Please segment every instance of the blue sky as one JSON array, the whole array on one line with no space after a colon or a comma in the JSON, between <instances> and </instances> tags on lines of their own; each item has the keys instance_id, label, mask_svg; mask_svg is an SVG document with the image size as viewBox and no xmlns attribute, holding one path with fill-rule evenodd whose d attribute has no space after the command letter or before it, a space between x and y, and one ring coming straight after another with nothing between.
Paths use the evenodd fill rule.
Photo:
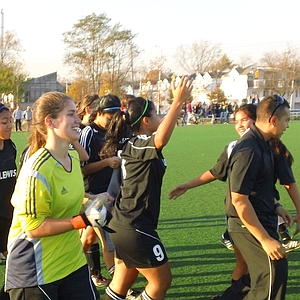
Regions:
<instances>
[{"instance_id":1,"label":"blue sky","mask_svg":"<svg viewBox=\"0 0 300 300\"><path fill-rule=\"evenodd\" d=\"M273 0L170 0L154 0L150 1L138 0L90 0L80 1L54 0L50 1L36 0L1 0L0 6L4 11L4 22L5 30L13 31L20 40L24 50L21 54L27 72L33 77L56 71L62 76L68 76L68 68L62 63L65 50L62 33L71 30L73 24L93 12L97 14L104 13L112 19L112 23L121 23L125 29L129 29L137 35L136 41L146 59L162 54L167 56L172 60L171 56L179 45L190 44L195 41L207 40L219 44L223 49L233 60L238 61L240 57L249 56L256 61L265 51L279 50L289 46L300 48L299 24L300 10L300 2L296 0L287 0L283 1Z\"/></svg>"}]
</instances>

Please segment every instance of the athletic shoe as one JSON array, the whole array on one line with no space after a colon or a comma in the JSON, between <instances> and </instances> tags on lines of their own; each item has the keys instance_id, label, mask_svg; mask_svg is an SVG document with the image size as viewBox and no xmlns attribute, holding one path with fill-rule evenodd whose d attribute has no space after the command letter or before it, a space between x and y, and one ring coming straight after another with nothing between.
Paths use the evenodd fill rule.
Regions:
<instances>
[{"instance_id":1,"label":"athletic shoe","mask_svg":"<svg viewBox=\"0 0 300 300\"><path fill-rule=\"evenodd\" d=\"M6 261L6 257L1 251L0 254L0 261Z\"/></svg>"},{"instance_id":2,"label":"athletic shoe","mask_svg":"<svg viewBox=\"0 0 300 300\"><path fill-rule=\"evenodd\" d=\"M141 294L142 292L135 289L129 289L128 291L125 299L128 300L137 300L140 298L138 298Z\"/></svg>"},{"instance_id":3,"label":"athletic shoe","mask_svg":"<svg viewBox=\"0 0 300 300\"><path fill-rule=\"evenodd\" d=\"M229 250L233 251L234 249L232 242L228 239L225 238L223 234L222 233L220 240L221 244L222 244Z\"/></svg>"},{"instance_id":4,"label":"athletic shoe","mask_svg":"<svg viewBox=\"0 0 300 300\"><path fill-rule=\"evenodd\" d=\"M93 282L96 287L104 287L108 286L111 280L107 279L104 277L100 275L92 275L91 278Z\"/></svg>"},{"instance_id":5,"label":"athletic shoe","mask_svg":"<svg viewBox=\"0 0 300 300\"><path fill-rule=\"evenodd\" d=\"M282 244L285 249L286 252L289 252L300 248L300 241L298 240L291 240L286 243L284 243Z\"/></svg>"}]
</instances>

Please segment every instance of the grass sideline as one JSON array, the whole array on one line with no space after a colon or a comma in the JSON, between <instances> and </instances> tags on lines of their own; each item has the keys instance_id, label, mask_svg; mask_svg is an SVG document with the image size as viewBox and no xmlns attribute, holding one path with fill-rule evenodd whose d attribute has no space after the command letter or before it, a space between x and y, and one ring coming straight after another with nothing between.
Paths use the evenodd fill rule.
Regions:
<instances>
[{"instance_id":1,"label":"grass sideline","mask_svg":"<svg viewBox=\"0 0 300 300\"><path fill-rule=\"evenodd\" d=\"M168 292L166 299L206 300L224 290L229 284L231 271L234 264L234 255L219 243L220 234L224 231L225 225L223 202L226 186L223 182L214 182L202 187L190 190L183 196L175 200L168 200L167 195L170 189L181 183L194 177L213 166L218 156L228 142L236 138L233 125L226 125L216 124L212 125L180 127L176 128L172 138L163 152L168 165L163 185L160 221L158 231L167 251L172 268L173 278L172 286ZM289 262L289 276L286 300L295 300L300 299L300 250L288 254ZM297 137L300 131L300 122L291 122L290 127L286 132L282 139L294 156L295 161L293 167L295 176L298 182L300 178L300 142ZM19 155L26 142L25 133L13 133L13 139L17 145ZM293 212L293 207L285 191L280 188L281 200L286 208ZM142 288L146 282L140 277L135 288ZM4 266L0 266L0 281L3 277ZM100 291L103 296L103 290Z\"/></svg>"}]
</instances>

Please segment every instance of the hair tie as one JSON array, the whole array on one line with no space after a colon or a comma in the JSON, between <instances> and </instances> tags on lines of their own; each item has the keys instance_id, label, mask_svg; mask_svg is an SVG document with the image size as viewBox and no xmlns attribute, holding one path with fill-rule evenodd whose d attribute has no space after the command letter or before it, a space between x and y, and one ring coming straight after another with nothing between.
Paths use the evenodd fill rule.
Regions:
<instances>
[{"instance_id":1,"label":"hair tie","mask_svg":"<svg viewBox=\"0 0 300 300\"><path fill-rule=\"evenodd\" d=\"M133 126L139 122L142 117L143 117L147 109L149 104L149 100L147 98L144 109L142 113L131 125L132 126Z\"/></svg>"}]
</instances>

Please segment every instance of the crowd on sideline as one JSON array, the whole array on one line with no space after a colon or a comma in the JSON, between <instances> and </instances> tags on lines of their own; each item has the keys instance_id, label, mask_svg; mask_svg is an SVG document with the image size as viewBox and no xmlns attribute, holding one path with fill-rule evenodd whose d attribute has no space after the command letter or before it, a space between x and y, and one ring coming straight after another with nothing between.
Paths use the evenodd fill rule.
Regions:
<instances>
[{"instance_id":1,"label":"crowd on sideline","mask_svg":"<svg viewBox=\"0 0 300 300\"><path fill-rule=\"evenodd\" d=\"M33 113L31 106L28 105L24 111L20 105L17 105L15 109L10 109L10 111L11 111L14 124L14 125L13 129L17 132L18 131L25 131L29 132L31 128L32 123L32 119Z\"/></svg>"}]
</instances>

